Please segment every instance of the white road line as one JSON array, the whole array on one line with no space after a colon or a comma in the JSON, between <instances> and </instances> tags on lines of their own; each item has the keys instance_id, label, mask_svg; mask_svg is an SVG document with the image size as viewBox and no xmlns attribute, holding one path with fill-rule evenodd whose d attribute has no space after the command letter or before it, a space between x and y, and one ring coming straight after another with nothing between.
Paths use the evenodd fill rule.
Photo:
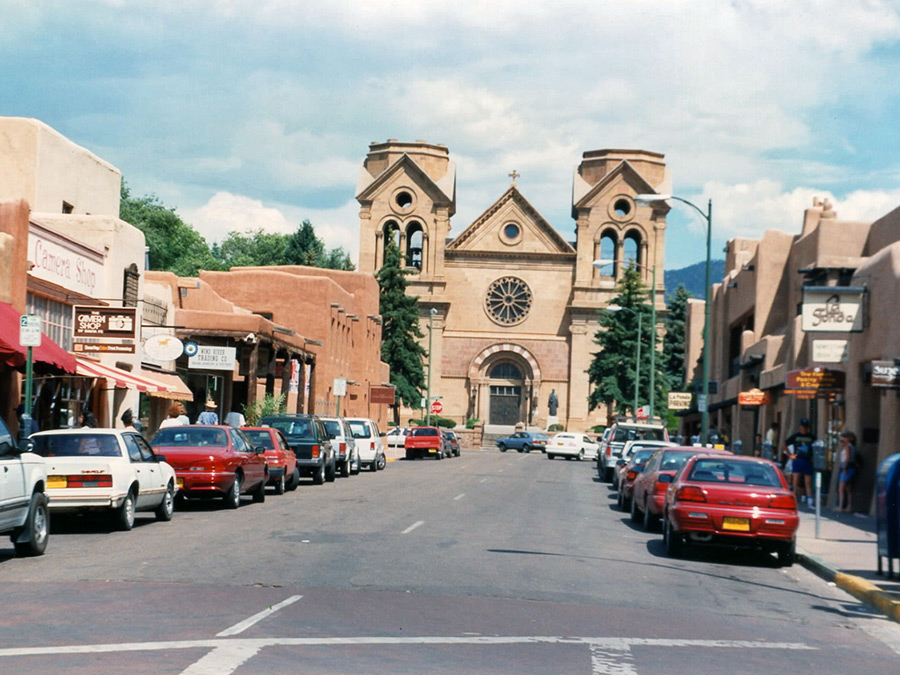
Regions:
<instances>
[{"instance_id":1,"label":"white road line","mask_svg":"<svg viewBox=\"0 0 900 675\"><path fill-rule=\"evenodd\" d=\"M403 529L402 534L408 534L425 523L421 520L414 523L410 526L404 530Z\"/></svg>"},{"instance_id":2,"label":"white road line","mask_svg":"<svg viewBox=\"0 0 900 675\"><path fill-rule=\"evenodd\" d=\"M181 675L221 675L232 673L258 653L261 647L257 647L246 645L225 643L210 652L183 671Z\"/></svg>"},{"instance_id":3,"label":"white road line","mask_svg":"<svg viewBox=\"0 0 900 675\"><path fill-rule=\"evenodd\" d=\"M486 481L489 479L485 478L484 478L479 481L481 483L487 482Z\"/></svg>"},{"instance_id":4,"label":"white road line","mask_svg":"<svg viewBox=\"0 0 900 675\"><path fill-rule=\"evenodd\" d=\"M274 613L287 606L301 599L303 595L294 595L281 602L266 609L216 634L216 637L227 637L237 635Z\"/></svg>"},{"instance_id":5,"label":"white road line","mask_svg":"<svg viewBox=\"0 0 900 675\"><path fill-rule=\"evenodd\" d=\"M462 493L453 498L454 502L455 501L461 500L465 495L467 493Z\"/></svg>"}]
</instances>

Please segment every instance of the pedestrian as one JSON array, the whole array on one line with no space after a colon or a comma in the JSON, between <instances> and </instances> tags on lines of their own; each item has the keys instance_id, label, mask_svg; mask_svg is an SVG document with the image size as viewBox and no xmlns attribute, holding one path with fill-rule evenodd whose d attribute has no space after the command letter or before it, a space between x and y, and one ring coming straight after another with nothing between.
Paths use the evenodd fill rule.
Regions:
<instances>
[{"instance_id":1,"label":"pedestrian","mask_svg":"<svg viewBox=\"0 0 900 675\"><path fill-rule=\"evenodd\" d=\"M228 425L237 428L241 427L246 425L246 420L243 414L237 411L230 411L225 417L224 423Z\"/></svg>"},{"instance_id":2,"label":"pedestrian","mask_svg":"<svg viewBox=\"0 0 900 675\"><path fill-rule=\"evenodd\" d=\"M85 410L82 414L81 421L81 428L97 428L98 424L96 419L93 414L89 411Z\"/></svg>"},{"instance_id":3,"label":"pedestrian","mask_svg":"<svg viewBox=\"0 0 900 675\"><path fill-rule=\"evenodd\" d=\"M159 428L162 429L175 426L183 426L184 422L181 421L180 417L183 407L180 403L174 402L169 408L167 412L168 417L160 424Z\"/></svg>"},{"instance_id":4,"label":"pedestrian","mask_svg":"<svg viewBox=\"0 0 900 675\"><path fill-rule=\"evenodd\" d=\"M196 424L215 425L219 423L219 419L216 410L217 405L213 400L209 399L206 402L204 411L199 414Z\"/></svg>"},{"instance_id":5,"label":"pedestrian","mask_svg":"<svg viewBox=\"0 0 900 675\"><path fill-rule=\"evenodd\" d=\"M185 407L183 403L179 401L175 404L178 408L178 418L181 425L189 425L190 421Z\"/></svg>"},{"instance_id":6,"label":"pedestrian","mask_svg":"<svg viewBox=\"0 0 900 675\"><path fill-rule=\"evenodd\" d=\"M816 440L816 436L810 431L810 421L806 418L801 418L798 424L798 432L787 438L784 445L791 464L791 476L793 489L799 503L813 504L812 485L812 447ZM800 493L800 485L802 475L804 491L802 497Z\"/></svg>"},{"instance_id":7,"label":"pedestrian","mask_svg":"<svg viewBox=\"0 0 900 675\"><path fill-rule=\"evenodd\" d=\"M138 431L134 425L134 419L132 410L128 407L122 414L120 418L124 426L124 429L128 431Z\"/></svg>"},{"instance_id":8,"label":"pedestrian","mask_svg":"<svg viewBox=\"0 0 900 675\"><path fill-rule=\"evenodd\" d=\"M852 492L859 465L858 451L856 447L856 435L851 431L846 430L841 433L839 440L840 444L840 468L838 488L838 511L852 512Z\"/></svg>"}]
</instances>

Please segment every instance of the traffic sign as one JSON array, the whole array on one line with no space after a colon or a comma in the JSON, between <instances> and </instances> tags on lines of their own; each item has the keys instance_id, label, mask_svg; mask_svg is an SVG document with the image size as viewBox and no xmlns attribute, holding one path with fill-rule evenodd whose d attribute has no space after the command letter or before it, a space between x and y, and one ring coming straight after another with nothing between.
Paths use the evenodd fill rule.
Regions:
<instances>
[{"instance_id":1,"label":"traffic sign","mask_svg":"<svg viewBox=\"0 0 900 675\"><path fill-rule=\"evenodd\" d=\"M19 344L23 347L39 347L41 344L41 320L39 316L33 315L20 315L20 325Z\"/></svg>"},{"instance_id":2,"label":"traffic sign","mask_svg":"<svg viewBox=\"0 0 900 675\"><path fill-rule=\"evenodd\" d=\"M443 409L443 403L439 400L433 400L430 406L430 410L431 414L438 414L442 413Z\"/></svg>"},{"instance_id":3,"label":"traffic sign","mask_svg":"<svg viewBox=\"0 0 900 675\"><path fill-rule=\"evenodd\" d=\"M702 413L708 411L708 407L707 397L702 394L698 394L698 411Z\"/></svg>"}]
</instances>

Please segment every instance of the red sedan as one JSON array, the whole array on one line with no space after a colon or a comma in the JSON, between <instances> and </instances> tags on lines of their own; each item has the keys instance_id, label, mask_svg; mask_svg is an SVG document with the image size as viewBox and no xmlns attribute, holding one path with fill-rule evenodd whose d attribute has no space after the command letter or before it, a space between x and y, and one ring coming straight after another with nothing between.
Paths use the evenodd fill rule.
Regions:
<instances>
[{"instance_id":1,"label":"red sedan","mask_svg":"<svg viewBox=\"0 0 900 675\"><path fill-rule=\"evenodd\" d=\"M776 553L780 564L789 566L793 563L795 552L795 537L799 524L796 499L776 465L771 461L754 457L699 455L689 459L668 490L664 510L664 539L669 555L680 556L690 544L752 547Z\"/></svg>"},{"instance_id":2,"label":"red sedan","mask_svg":"<svg viewBox=\"0 0 900 675\"><path fill-rule=\"evenodd\" d=\"M616 468L617 482L617 502L620 509L624 511L629 508L632 497L634 481L643 470L647 462L656 451L655 449L641 449L632 453L628 460L618 460ZM623 462L620 466L619 462Z\"/></svg>"},{"instance_id":3,"label":"red sedan","mask_svg":"<svg viewBox=\"0 0 900 675\"><path fill-rule=\"evenodd\" d=\"M631 521L642 522L645 530L650 531L655 528L663 511L666 493L673 477L689 458L699 454L722 454L731 455L727 451L710 448L688 447L681 446L657 450L646 464L643 471L634 479L631 504Z\"/></svg>"},{"instance_id":4,"label":"red sedan","mask_svg":"<svg viewBox=\"0 0 900 675\"><path fill-rule=\"evenodd\" d=\"M163 428L159 431L151 442L151 446L166 457L166 461L174 468L179 489L179 497L213 498L222 497L229 508L238 508L241 494L251 494L255 503L265 501L265 487L268 480L268 468L262 448L257 448L237 429L222 425L189 425Z\"/></svg>"},{"instance_id":5,"label":"red sedan","mask_svg":"<svg viewBox=\"0 0 900 675\"><path fill-rule=\"evenodd\" d=\"M270 427L245 427L240 429L253 445L265 448L265 456L269 471L269 485L275 486L275 492L279 495L284 494L285 490L295 490L299 483L300 476L295 455L281 431Z\"/></svg>"}]
</instances>

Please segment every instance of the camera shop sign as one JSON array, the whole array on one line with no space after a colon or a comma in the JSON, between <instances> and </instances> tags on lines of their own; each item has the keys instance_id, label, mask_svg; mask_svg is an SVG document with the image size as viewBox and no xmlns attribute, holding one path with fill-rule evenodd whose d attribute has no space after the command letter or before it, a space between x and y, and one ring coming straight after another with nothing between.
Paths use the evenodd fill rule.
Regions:
<instances>
[{"instance_id":1,"label":"camera shop sign","mask_svg":"<svg viewBox=\"0 0 900 675\"><path fill-rule=\"evenodd\" d=\"M863 300L865 296L865 287L803 287L802 330L806 332L861 332L863 328Z\"/></svg>"},{"instance_id":2,"label":"camera shop sign","mask_svg":"<svg viewBox=\"0 0 900 675\"><path fill-rule=\"evenodd\" d=\"M900 388L900 366L892 361L874 361L870 363L871 373L870 382L873 387L892 388Z\"/></svg>"},{"instance_id":3,"label":"camera shop sign","mask_svg":"<svg viewBox=\"0 0 900 675\"><path fill-rule=\"evenodd\" d=\"M135 353L137 323L136 318L136 309L132 307L118 308L90 306L74 306L73 351L80 353Z\"/></svg>"}]
</instances>

